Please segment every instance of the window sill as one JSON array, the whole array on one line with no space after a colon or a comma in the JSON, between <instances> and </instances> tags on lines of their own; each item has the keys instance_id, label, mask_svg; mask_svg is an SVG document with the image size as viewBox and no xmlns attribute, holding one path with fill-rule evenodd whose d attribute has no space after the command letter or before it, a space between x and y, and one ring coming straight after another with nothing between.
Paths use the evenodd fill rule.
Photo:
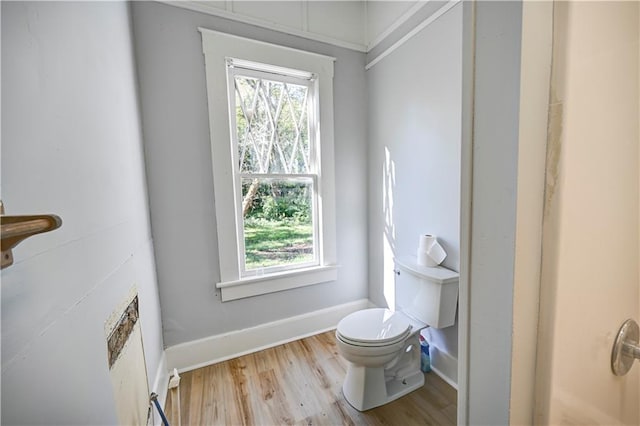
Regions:
<instances>
[{"instance_id":1,"label":"window sill","mask_svg":"<svg viewBox=\"0 0 640 426\"><path fill-rule=\"evenodd\" d=\"M223 302L290 289L337 280L337 265L329 265L327 266L320 266L259 276L247 277L239 280L216 283L216 287L220 289Z\"/></svg>"}]
</instances>

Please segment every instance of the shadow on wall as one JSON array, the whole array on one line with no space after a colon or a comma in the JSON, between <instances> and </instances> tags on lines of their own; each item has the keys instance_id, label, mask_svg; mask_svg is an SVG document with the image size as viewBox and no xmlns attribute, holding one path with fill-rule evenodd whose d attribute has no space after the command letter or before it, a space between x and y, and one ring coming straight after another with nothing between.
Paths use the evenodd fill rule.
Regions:
<instances>
[{"instance_id":1,"label":"shadow on wall","mask_svg":"<svg viewBox=\"0 0 640 426\"><path fill-rule=\"evenodd\" d=\"M396 184L395 163L391 158L391 154L388 147L385 146L384 162L382 166L383 182L383 211L384 219L383 242L383 293L387 306L391 308L395 308L395 275L394 271L395 267L394 260L396 253L396 231L393 213L394 203L394 192Z\"/></svg>"}]
</instances>

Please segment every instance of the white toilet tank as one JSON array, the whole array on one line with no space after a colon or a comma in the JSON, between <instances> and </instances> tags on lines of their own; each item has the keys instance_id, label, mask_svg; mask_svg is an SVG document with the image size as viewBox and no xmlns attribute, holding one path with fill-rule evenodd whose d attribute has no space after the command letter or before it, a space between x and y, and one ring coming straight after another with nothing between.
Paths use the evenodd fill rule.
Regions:
<instances>
[{"instance_id":1,"label":"white toilet tank","mask_svg":"<svg viewBox=\"0 0 640 426\"><path fill-rule=\"evenodd\" d=\"M454 325L458 298L459 273L440 266L430 267L418 265L415 255L395 258L396 272L395 281L396 303L396 309L401 311L435 328L442 328Z\"/></svg>"}]
</instances>

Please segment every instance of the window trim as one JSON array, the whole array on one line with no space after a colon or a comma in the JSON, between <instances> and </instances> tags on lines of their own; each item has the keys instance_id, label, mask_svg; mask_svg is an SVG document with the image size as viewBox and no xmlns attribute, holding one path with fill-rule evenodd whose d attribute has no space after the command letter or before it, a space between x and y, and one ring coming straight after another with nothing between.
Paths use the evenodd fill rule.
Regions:
<instances>
[{"instance_id":1,"label":"window trim","mask_svg":"<svg viewBox=\"0 0 640 426\"><path fill-rule=\"evenodd\" d=\"M205 63L213 173L220 273L220 281L215 286L220 289L222 301L226 301L336 280L337 276L334 155L333 104L333 67L335 58L227 34L199 27L201 33ZM231 158L234 158L231 134L231 124L228 96L227 62L230 58L239 58L238 63L245 61L272 65L274 70L280 68L306 71L316 76L317 94L315 101L318 112L318 122L315 138L319 152L317 176L318 246L319 266L295 269L270 274L240 277L240 264L241 255L236 232L238 228L235 204L236 181Z\"/></svg>"}]
</instances>

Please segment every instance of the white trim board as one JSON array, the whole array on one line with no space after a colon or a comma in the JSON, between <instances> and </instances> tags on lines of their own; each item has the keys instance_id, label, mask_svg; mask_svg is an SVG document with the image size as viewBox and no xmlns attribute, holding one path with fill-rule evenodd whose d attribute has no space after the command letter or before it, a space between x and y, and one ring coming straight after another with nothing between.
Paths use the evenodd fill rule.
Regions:
<instances>
[{"instance_id":1,"label":"white trim board","mask_svg":"<svg viewBox=\"0 0 640 426\"><path fill-rule=\"evenodd\" d=\"M426 5L428 4L428 0L426 1L422 0L417 2L409 9L404 13L392 24L384 31L371 41L368 40L368 36L364 38L367 42L367 46L366 51L369 52L388 37L391 33L397 29L403 24L409 20L409 19ZM367 34L365 31L365 35Z\"/></svg>"},{"instance_id":2,"label":"white trim board","mask_svg":"<svg viewBox=\"0 0 640 426\"><path fill-rule=\"evenodd\" d=\"M213 7L209 7L202 3L194 1L188 1L154 0L159 3L223 18L276 31L333 45L344 48L361 52L367 52L367 48L364 44L354 43L315 33L309 31L301 30L261 19L247 16L227 10L220 9Z\"/></svg>"},{"instance_id":3,"label":"white trim board","mask_svg":"<svg viewBox=\"0 0 640 426\"><path fill-rule=\"evenodd\" d=\"M365 70L368 70L412 38L429 25L435 21L460 2L462 0L451 0L427 18L392 45L375 58L365 65Z\"/></svg>"},{"instance_id":4,"label":"white trim board","mask_svg":"<svg viewBox=\"0 0 640 426\"><path fill-rule=\"evenodd\" d=\"M460 238L460 272L458 310L458 368L457 379L458 387L457 410L457 419L459 424L469 424L469 393L468 389L469 377L468 370L470 365L469 342L470 318L470 285L472 220L472 213L471 206L473 191L473 138L475 94L475 59L476 31L475 26L476 2L463 2L462 69L462 109L461 158L461 181Z\"/></svg>"},{"instance_id":5,"label":"white trim board","mask_svg":"<svg viewBox=\"0 0 640 426\"><path fill-rule=\"evenodd\" d=\"M179 372L188 371L248 354L334 329L343 317L353 312L375 306L367 299L361 299L355 301L303 314L241 330L234 331L184 343L170 347L165 350L167 361L167 371L177 367Z\"/></svg>"}]
</instances>

